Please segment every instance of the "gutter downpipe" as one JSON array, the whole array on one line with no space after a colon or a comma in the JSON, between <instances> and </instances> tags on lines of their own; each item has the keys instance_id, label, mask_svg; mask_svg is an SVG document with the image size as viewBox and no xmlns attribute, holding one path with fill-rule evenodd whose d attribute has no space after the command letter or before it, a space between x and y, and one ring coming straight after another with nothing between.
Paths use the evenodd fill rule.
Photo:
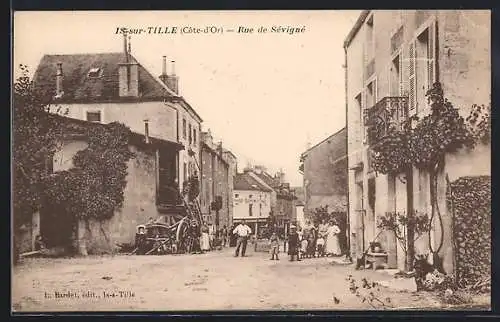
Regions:
<instances>
[{"instance_id":1,"label":"gutter downpipe","mask_svg":"<svg viewBox=\"0 0 500 322\"><path fill-rule=\"evenodd\" d=\"M347 57L347 47L348 46L344 45L344 68L345 76L344 74L345 80L345 107L346 115L345 113L346 121L346 162L348 177L347 184L348 182L347 191L347 211L346 215L347 219L346 227L347 239L346 237L347 244L347 248L346 261L352 262L351 250L350 239L350 213L349 190L349 164L348 141L348 84L348 80Z\"/></svg>"}]
</instances>

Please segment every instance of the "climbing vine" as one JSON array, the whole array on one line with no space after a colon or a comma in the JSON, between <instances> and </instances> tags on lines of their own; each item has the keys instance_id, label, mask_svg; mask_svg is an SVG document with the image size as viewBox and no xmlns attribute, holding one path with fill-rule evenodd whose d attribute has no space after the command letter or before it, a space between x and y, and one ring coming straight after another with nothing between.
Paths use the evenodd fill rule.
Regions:
<instances>
[{"instance_id":1,"label":"climbing vine","mask_svg":"<svg viewBox=\"0 0 500 322\"><path fill-rule=\"evenodd\" d=\"M87 148L77 152L73 158L74 167L66 171L57 172L45 181L45 198L50 204L61 206L65 214L71 214L80 219L93 219L101 221L111 218L116 210L123 205L127 171L127 162L133 155L128 148L128 141L131 131L124 125L116 122L104 126L100 125L90 126L85 130L88 144Z\"/></svg>"},{"instance_id":2,"label":"climbing vine","mask_svg":"<svg viewBox=\"0 0 500 322\"><path fill-rule=\"evenodd\" d=\"M388 130L385 136L381 138L372 148L372 157L374 170L383 174L398 173L413 166L429 173L429 182L431 210L429 221L432 226L437 218L442 233L443 225L437 198L437 183L439 171L443 168L446 154L455 152L463 148L473 148L477 142L488 142L490 135L490 113L487 106L474 105L468 118L464 120L455 107L444 96L441 84L437 81L426 94L431 110L429 114L421 118L414 116L410 118L399 128L393 124ZM428 235L431 253L438 254L443 244L443 238L439 240L435 250Z\"/></svg>"},{"instance_id":3,"label":"climbing vine","mask_svg":"<svg viewBox=\"0 0 500 322\"><path fill-rule=\"evenodd\" d=\"M394 235L405 255L405 263L407 266L408 260L408 245L412 245L427 232L429 231L429 216L425 213L414 211L411 217L406 215L406 214L398 212L388 212L383 216L379 216L377 224L377 228L389 231ZM408 231L414 231L412 242L408 243Z\"/></svg>"}]
</instances>

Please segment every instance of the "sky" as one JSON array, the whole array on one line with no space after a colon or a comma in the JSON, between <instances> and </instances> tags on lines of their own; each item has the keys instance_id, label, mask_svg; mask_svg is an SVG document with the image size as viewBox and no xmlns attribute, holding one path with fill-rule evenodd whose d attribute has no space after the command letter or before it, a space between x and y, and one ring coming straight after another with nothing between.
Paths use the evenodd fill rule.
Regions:
<instances>
[{"instance_id":1,"label":"sky","mask_svg":"<svg viewBox=\"0 0 500 322\"><path fill-rule=\"evenodd\" d=\"M202 130L210 129L215 140L219 140L238 157L238 165L240 169L248 165L264 165L272 172L282 169L292 186L302 186L302 176L298 171L300 154L310 145L316 144L345 126L344 42L360 13L356 10L343 11L142 11L138 12L98 11L16 12L14 16L14 77L17 77L17 66L24 63L33 72L44 54L119 52L123 50L123 37L115 32L118 27L145 29L149 27L177 27L177 34L161 34L147 33L132 35L131 52L152 74L161 75L163 56L176 61L176 72L179 77L180 93L203 119ZM209 34L180 33L185 27L202 28L214 26L223 33ZM302 29L299 33L271 33L272 26ZM236 33L240 27L253 28L253 33ZM268 28L268 33L258 33L259 27Z\"/></svg>"}]
</instances>

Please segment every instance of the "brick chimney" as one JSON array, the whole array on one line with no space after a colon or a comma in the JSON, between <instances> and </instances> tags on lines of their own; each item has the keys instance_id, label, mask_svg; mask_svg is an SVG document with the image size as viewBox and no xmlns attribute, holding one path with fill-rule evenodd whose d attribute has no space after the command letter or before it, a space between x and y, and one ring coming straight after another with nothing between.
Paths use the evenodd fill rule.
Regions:
<instances>
[{"instance_id":1,"label":"brick chimney","mask_svg":"<svg viewBox=\"0 0 500 322\"><path fill-rule=\"evenodd\" d=\"M130 39L127 34L123 34L124 58L123 62L119 64L119 97L139 97L139 74L138 63L132 58L130 50L131 50Z\"/></svg>"},{"instance_id":2,"label":"brick chimney","mask_svg":"<svg viewBox=\"0 0 500 322\"><path fill-rule=\"evenodd\" d=\"M162 73L159 77L162 82L166 85L168 86L167 83L167 67L166 56L163 56L162 59Z\"/></svg>"},{"instance_id":3,"label":"brick chimney","mask_svg":"<svg viewBox=\"0 0 500 322\"><path fill-rule=\"evenodd\" d=\"M149 121L150 120L146 119L144 121L144 129L145 143L148 144L150 143L149 132Z\"/></svg>"},{"instance_id":4,"label":"brick chimney","mask_svg":"<svg viewBox=\"0 0 500 322\"><path fill-rule=\"evenodd\" d=\"M179 90L178 85L179 79L175 71L175 61L172 60L171 63L171 71L170 75L167 74L166 80L166 84L170 90L172 90L174 93L179 94Z\"/></svg>"},{"instance_id":5,"label":"brick chimney","mask_svg":"<svg viewBox=\"0 0 500 322\"><path fill-rule=\"evenodd\" d=\"M218 154L222 157L223 152L222 141L219 141L217 145L217 150Z\"/></svg>"},{"instance_id":6,"label":"brick chimney","mask_svg":"<svg viewBox=\"0 0 500 322\"><path fill-rule=\"evenodd\" d=\"M60 63L57 63L56 80L56 96L57 98L62 97L63 93L64 95L63 86L63 76L62 63L58 62Z\"/></svg>"}]
</instances>

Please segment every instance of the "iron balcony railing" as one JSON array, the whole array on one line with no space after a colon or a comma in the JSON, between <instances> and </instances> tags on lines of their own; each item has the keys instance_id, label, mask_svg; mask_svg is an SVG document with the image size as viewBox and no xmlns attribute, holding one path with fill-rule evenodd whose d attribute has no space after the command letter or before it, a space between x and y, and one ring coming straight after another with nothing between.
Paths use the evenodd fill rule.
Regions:
<instances>
[{"instance_id":1,"label":"iron balcony railing","mask_svg":"<svg viewBox=\"0 0 500 322\"><path fill-rule=\"evenodd\" d=\"M373 145L386 135L388 131L391 127L401 128L408 117L408 97L384 97L377 103L373 107L365 109L364 118L364 124L367 128L367 137L369 145Z\"/></svg>"}]
</instances>

